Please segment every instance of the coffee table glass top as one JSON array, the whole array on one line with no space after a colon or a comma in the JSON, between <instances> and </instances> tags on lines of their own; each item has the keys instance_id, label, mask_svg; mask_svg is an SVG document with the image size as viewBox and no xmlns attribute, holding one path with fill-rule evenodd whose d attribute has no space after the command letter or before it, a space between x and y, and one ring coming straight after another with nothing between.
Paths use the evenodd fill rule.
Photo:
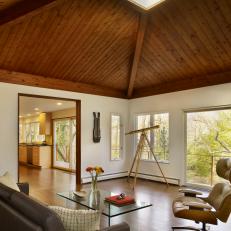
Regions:
<instances>
[{"instance_id":1,"label":"coffee table glass top","mask_svg":"<svg viewBox=\"0 0 231 231\"><path fill-rule=\"evenodd\" d=\"M102 212L103 214L109 217L113 217L127 213L137 210L152 206L152 204L150 203L137 200L133 204L122 206L117 206L107 202L104 199L109 196L117 195L118 193L109 192L102 190L97 191L96 193L92 193L90 189L84 189L87 193L86 197L82 198L77 196L73 192L68 192L58 193L58 195L66 199L77 203L90 209L103 211Z\"/></svg>"}]
</instances>

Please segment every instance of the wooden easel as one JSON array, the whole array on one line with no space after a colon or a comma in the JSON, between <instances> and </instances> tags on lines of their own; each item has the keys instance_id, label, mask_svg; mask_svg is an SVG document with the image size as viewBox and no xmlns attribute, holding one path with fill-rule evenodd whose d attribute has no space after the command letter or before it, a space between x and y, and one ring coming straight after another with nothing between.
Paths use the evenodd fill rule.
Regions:
<instances>
[{"instance_id":1,"label":"wooden easel","mask_svg":"<svg viewBox=\"0 0 231 231\"><path fill-rule=\"evenodd\" d=\"M168 183L166 178L153 151L149 140L148 139L146 132L153 129L158 129L159 127L159 125L155 126L154 126L147 128L136 130L126 133L126 135L130 135L138 133L142 133L141 134L137 147L137 148L134 159L133 160L131 168L129 172L128 179L128 183L130 178L130 177L136 162L136 164L135 173L133 185L133 189L135 188L139 166L142 153L144 147L146 142L149 147L150 151L152 154L155 160L167 186L168 186Z\"/></svg>"}]
</instances>

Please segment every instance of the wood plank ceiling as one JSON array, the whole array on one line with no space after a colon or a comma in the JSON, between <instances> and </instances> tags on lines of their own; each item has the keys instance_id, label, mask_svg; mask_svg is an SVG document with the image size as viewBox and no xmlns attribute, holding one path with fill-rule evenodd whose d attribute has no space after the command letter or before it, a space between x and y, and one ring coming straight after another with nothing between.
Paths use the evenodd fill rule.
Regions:
<instances>
[{"instance_id":1,"label":"wood plank ceiling","mask_svg":"<svg viewBox=\"0 0 231 231\"><path fill-rule=\"evenodd\" d=\"M14 83L102 95L125 98L129 92L129 98L139 97L211 85L231 82L231 0L167 0L147 14L148 20L146 28L140 28L139 20L144 18L139 11L124 0L57 0L53 7L42 8L6 23L0 26L0 81ZM144 37L139 36L140 31L145 31ZM0 23L1 21L1 14L5 9L0 12Z\"/></svg>"}]
</instances>

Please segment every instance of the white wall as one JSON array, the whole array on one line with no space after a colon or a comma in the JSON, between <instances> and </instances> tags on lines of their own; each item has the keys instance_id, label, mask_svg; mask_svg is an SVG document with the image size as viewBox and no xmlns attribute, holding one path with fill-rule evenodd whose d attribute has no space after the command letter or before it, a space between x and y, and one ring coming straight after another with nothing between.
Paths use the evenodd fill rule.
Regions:
<instances>
[{"instance_id":1,"label":"white wall","mask_svg":"<svg viewBox=\"0 0 231 231\"><path fill-rule=\"evenodd\" d=\"M184 116L183 109L226 105L231 104L231 84L226 84L185 91L135 99L129 101L120 99L77 93L39 88L10 84L0 83L0 174L7 170L17 177L17 109L18 93L22 93L43 95L75 99L81 100L82 106L82 110L81 114L82 118L82 142L82 177L88 176L85 172L85 168L89 165L100 165L104 167L106 174L121 172L127 171L130 167L131 161L133 155L132 144L128 142L123 154L122 161L110 161L110 112L117 112L121 114L126 131L133 128L133 122L134 114L144 112L155 112L168 111L170 114L170 164L161 164L165 173L168 177L178 178L184 181ZM95 144L92 140L93 117L92 112L97 111L101 112L101 128L102 138L100 143ZM140 168L140 172L152 174L160 174L155 164L147 162L142 162ZM132 137L128 137L127 141L133 140ZM130 116L130 121L127 120Z\"/></svg>"},{"instance_id":2,"label":"white wall","mask_svg":"<svg viewBox=\"0 0 231 231\"><path fill-rule=\"evenodd\" d=\"M231 84L222 84L224 85L219 85L184 91L153 96L130 100L129 104L130 118L130 129L132 129L134 124L134 120L135 114L143 112L170 112L170 164L161 164L161 168L162 167L166 176L180 179L183 184L184 182L184 170L185 163L184 140L184 114L183 110L187 109L204 107L208 107L224 105L231 105ZM160 175L160 173L155 163L151 162L146 162L142 161L140 168L140 172L149 174ZM131 157L133 154L133 142L128 149ZM131 137L129 141L134 141Z\"/></svg>"},{"instance_id":3,"label":"white wall","mask_svg":"<svg viewBox=\"0 0 231 231\"><path fill-rule=\"evenodd\" d=\"M9 171L17 178L17 133L18 135L17 127L18 105L18 93L33 94L50 96L68 98L81 100L81 114L82 120L81 129L82 135L81 139L82 157L82 176L88 176L85 172L85 168L89 165L101 165L105 170L106 174L126 171L128 167L124 153L121 161L110 161L110 112L116 112L120 113L124 124L128 124L128 102L127 100L77 93L55 90L25 86L2 83L0 83L0 174L3 174L6 170ZM101 112L101 133L102 137L100 143L93 143L92 139L93 119L93 111Z\"/></svg>"}]
</instances>

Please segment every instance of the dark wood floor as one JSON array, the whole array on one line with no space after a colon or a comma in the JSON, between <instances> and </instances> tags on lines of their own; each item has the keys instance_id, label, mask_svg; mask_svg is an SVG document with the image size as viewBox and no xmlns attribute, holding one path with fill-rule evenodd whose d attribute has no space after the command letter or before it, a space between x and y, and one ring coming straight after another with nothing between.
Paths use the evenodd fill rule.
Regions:
<instances>
[{"instance_id":1,"label":"dark wood floor","mask_svg":"<svg viewBox=\"0 0 231 231\"><path fill-rule=\"evenodd\" d=\"M170 186L168 189L164 184L141 180L138 180L137 186L135 191L135 195L137 199L150 202L154 205L152 207L143 209L138 211L123 215L112 219L112 225L125 220L131 227L131 231L170 231L172 225L188 225L199 226L192 222L174 218L171 207L173 198L175 198L178 194L178 186ZM47 204L55 205L66 206L65 201L57 196L56 193L75 189L75 175L58 170L45 169L41 170L24 167L20 167L20 182L30 182L30 195L35 198ZM99 182L99 188L110 191L119 192L127 191L131 190L129 185L126 181L126 179L118 179L114 180ZM219 226L211 226L209 230L224 231L231 230L231 217L227 224L219 223ZM102 217L102 227L107 226L107 221L105 217ZM82 186L85 188L89 187L89 184Z\"/></svg>"}]
</instances>

